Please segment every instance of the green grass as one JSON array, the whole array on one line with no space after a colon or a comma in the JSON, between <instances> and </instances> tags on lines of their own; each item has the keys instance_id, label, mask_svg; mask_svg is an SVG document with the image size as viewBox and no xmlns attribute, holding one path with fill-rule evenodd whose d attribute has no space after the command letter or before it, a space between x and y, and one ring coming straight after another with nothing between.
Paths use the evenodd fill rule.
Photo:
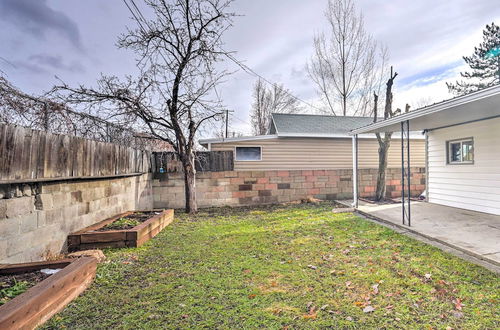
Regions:
<instances>
[{"instance_id":1,"label":"green grass","mask_svg":"<svg viewBox=\"0 0 500 330\"><path fill-rule=\"evenodd\" d=\"M281 329L326 328L350 328L493 329L498 327L500 278L489 271L351 214L332 214L330 203L318 205L296 205L253 208L226 208L201 211L196 217L177 213L176 221L142 248L105 251L109 261L100 265L95 283L84 294L48 322L47 327L79 329L110 328L148 329L159 328L264 328ZM368 306L374 307L374 312L362 312Z\"/></svg>"},{"instance_id":2,"label":"green grass","mask_svg":"<svg viewBox=\"0 0 500 330\"><path fill-rule=\"evenodd\" d=\"M18 282L16 281L14 285L10 287L6 288L0 290L0 305L2 305L6 303L17 296L25 292L29 287L28 288L28 283L24 281L20 281Z\"/></svg>"}]
</instances>

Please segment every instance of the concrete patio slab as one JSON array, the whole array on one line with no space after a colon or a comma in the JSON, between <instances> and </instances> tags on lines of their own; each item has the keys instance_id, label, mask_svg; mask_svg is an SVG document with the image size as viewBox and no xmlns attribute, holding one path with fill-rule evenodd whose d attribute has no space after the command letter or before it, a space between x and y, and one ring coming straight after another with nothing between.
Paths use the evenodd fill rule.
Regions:
<instances>
[{"instance_id":1,"label":"concrete patio slab","mask_svg":"<svg viewBox=\"0 0 500 330\"><path fill-rule=\"evenodd\" d=\"M500 216L471 211L467 210L418 201L411 202L411 228L402 224L402 215L401 204L375 204L359 201L358 212L367 217L395 226L399 228L445 245L491 264L496 270L500 270ZM353 201L341 201L345 204L349 204Z\"/></svg>"}]
</instances>

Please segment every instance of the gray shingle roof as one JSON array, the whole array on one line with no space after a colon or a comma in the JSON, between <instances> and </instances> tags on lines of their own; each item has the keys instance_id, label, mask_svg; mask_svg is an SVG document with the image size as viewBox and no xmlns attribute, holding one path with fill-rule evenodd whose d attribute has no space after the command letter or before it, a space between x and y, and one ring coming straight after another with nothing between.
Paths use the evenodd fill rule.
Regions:
<instances>
[{"instance_id":1,"label":"gray shingle roof","mask_svg":"<svg viewBox=\"0 0 500 330\"><path fill-rule=\"evenodd\" d=\"M273 121L272 121L269 133L272 134L276 134L279 136L336 136L343 135L347 136L352 129L358 128L373 123L373 117L359 117L320 115L298 114L283 114L273 113L272 116Z\"/></svg>"}]
</instances>

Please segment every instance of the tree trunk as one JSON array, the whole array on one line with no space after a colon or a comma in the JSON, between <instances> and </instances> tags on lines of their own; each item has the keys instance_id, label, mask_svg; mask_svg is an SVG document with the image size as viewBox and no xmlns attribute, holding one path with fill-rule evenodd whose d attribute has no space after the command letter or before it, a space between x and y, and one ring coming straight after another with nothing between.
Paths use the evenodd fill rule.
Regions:
<instances>
[{"instance_id":1,"label":"tree trunk","mask_svg":"<svg viewBox=\"0 0 500 330\"><path fill-rule=\"evenodd\" d=\"M388 158L388 152L390 145L391 137L391 133L385 133L385 138L379 138L379 147L378 152L379 158L379 162L377 178L377 184L376 189L375 200L379 201L385 198L386 192L386 174Z\"/></svg>"},{"instance_id":2,"label":"tree trunk","mask_svg":"<svg viewBox=\"0 0 500 330\"><path fill-rule=\"evenodd\" d=\"M196 196L196 172L194 159L194 155L191 153L186 155L182 161L183 168L184 172L185 188L185 207L186 213L193 214L197 212L198 210Z\"/></svg>"}]
</instances>

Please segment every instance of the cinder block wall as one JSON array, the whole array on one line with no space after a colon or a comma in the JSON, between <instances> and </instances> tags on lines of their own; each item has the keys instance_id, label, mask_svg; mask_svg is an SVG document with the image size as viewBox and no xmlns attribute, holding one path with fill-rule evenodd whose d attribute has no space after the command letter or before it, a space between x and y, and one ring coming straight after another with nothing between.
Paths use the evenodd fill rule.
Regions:
<instances>
[{"instance_id":1,"label":"cinder block wall","mask_svg":"<svg viewBox=\"0 0 500 330\"><path fill-rule=\"evenodd\" d=\"M153 208L151 173L140 176L106 179L83 180L22 184L0 185L0 263L12 263L44 260L65 251L67 235L72 232L105 219L106 218L128 210L149 209Z\"/></svg>"},{"instance_id":2,"label":"cinder block wall","mask_svg":"<svg viewBox=\"0 0 500 330\"><path fill-rule=\"evenodd\" d=\"M196 182L198 203L199 207L224 206L239 206L288 202L303 199L309 196L328 200L353 198L352 179L352 170L348 169L339 170L307 170L273 171L235 171L198 173ZM156 173L153 178L154 208L184 208L184 183L182 174ZM362 169L359 171L360 197L374 197L376 187L377 169ZM392 168L387 170L387 196L392 198L401 196L401 169ZM416 167L411 169L412 176L411 188L412 196L419 196L425 189L425 168Z\"/></svg>"}]
</instances>

